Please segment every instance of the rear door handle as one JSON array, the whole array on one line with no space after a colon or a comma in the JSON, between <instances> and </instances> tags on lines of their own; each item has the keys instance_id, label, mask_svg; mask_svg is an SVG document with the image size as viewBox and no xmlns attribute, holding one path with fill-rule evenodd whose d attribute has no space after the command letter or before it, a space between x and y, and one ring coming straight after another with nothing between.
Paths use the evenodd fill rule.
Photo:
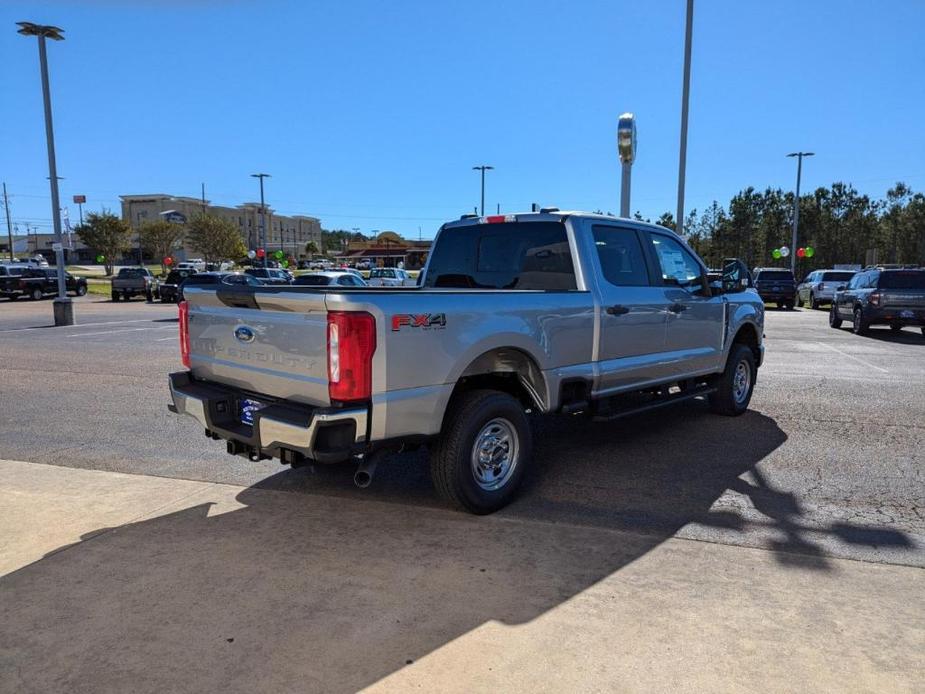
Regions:
<instances>
[{"instance_id":1,"label":"rear door handle","mask_svg":"<svg viewBox=\"0 0 925 694\"><path fill-rule=\"evenodd\" d=\"M668 310L673 313L678 314L686 310L687 306L682 304L676 303L669 306Z\"/></svg>"},{"instance_id":2,"label":"rear door handle","mask_svg":"<svg viewBox=\"0 0 925 694\"><path fill-rule=\"evenodd\" d=\"M620 305L614 305L606 308L606 312L611 315L622 315L626 314L630 312L630 308Z\"/></svg>"}]
</instances>

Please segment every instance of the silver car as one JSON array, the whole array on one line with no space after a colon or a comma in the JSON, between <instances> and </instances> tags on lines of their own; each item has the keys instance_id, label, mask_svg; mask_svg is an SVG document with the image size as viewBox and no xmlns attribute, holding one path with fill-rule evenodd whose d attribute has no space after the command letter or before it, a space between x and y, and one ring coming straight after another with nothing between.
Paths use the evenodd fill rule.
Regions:
<instances>
[{"instance_id":1,"label":"silver car","mask_svg":"<svg viewBox=\"0 0 925 694\"><path fill-rule=\"evenodd\" d=\"M839 286L846 285L855 274L853 270L817 270L807 275L797 288L797 305L801 307L808 305L814 309L818 309L824 303L829 305L832 301L836 290Z\"/></svg>"}]
</instances>

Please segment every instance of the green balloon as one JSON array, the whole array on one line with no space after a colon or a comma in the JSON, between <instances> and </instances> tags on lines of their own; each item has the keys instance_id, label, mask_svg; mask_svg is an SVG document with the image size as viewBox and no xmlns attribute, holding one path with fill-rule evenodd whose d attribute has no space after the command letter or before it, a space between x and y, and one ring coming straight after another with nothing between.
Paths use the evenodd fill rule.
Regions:
<instances>
[{"instance_id":1,"label":"green balloon","mask_svg":"<svg viewBox=\"0 0 925 694\"><path fill-rule=\"evenodd\" d=\"M103 263L105 260L105 256L101 254L96 256L96 262L99 263Z\"/></svg>"},{"instance_id":2,"label":"green balloon","mask_svg":"<svg viewBox=\"0 0 925 694\"><path fill-rule=\"evenodd\" d=\"M814 248L809 246L808 245L805 249L805 256L809 258L813 257L814 253Z\"/></svg>"},{"instance_id":3,"label":"green balloon","mask_svg":"<svg viewBox=\"0 0 925 694\"><path fill-rule=\"evenodd\" d=\"M274 256L278 259L279 259L283 258L284 254L282 250L277 250L274 254Z\"/></svg>"},{"instance_id":4,"label":"green balloon","mask_svg":"<svg viewBox=\"0 0 925 694\"><path fill-rule=\"evenodd\" d=\"M777 259L781 258L781 254L780 250L775 248L772 252L773 259Z\"/></svg>"}]
</instances>

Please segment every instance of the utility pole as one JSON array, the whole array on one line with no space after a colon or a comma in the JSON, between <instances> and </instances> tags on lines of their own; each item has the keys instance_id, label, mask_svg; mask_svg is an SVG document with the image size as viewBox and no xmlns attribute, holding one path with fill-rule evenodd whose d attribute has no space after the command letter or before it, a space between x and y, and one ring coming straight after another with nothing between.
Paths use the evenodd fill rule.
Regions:
<instances>
[{"instance_id":1,"label":"utility pole","mask_svg":"<svg viewBox=\"0 0 925 694\"><path fill-rule=\"evenodd\" d=\"M18 22L18 33L28 36L36 36L38 41L43 97L49 168L49 176L51 192L51 202L55 240L54 247L56 260L58 287L58 297L54 300L53 309L55 326L74 325L73 305L66 292L63 244L61 226L58 181L56 170L56 163L46 49L46 37L59 42L63 40L62 29L52 26L39 25L29 22Z\"/></svg>"},{"instance_id":2,"label":"utility pole","mask_svg":"<svg viewBox=\"0 0 925 694\"><path fill-rule=\"evenodd\" d=\"M634 113L624 113L618 118L617 139L617 148L622 167L621 184L620 216L624 218L630 218L631 169L635 158L636 150L636 127Z\"/></svg>"},{"instance_id":3,"label":"utility pole","mask_svg":"<svg viewBox=\"0 0 925 694\"><path fill-rule=\"evenodd\" d=\"M205 193L205 186L204 181L201 185L201 195L202 209L203 215L205 215L207 206L206 202Z\"/></svg>"},{"instance_id":4,"label":"utility pole","mask_svg":"<svg viewBox=\"0 0 925 694\"><path fill-rule=\"evenodd\" d=\"M678 196L676 226L677 233L683 236L685 180L686 170L686 158L689 102L691 58L692 26L694 0L687 0L685 44L682 101L678 187Z\"/></svg>"},{"instance_id":5,"label":"utility pole","mask_svg":"<svg viewBox=\"0 0 925 694\"><path fill-rule=\"evenodd\" d=\"M4 181L2 185L3 191L3 195L8 235L9 250L10 262L14 260L12 229L9 206L6 184Z\"/></svg>"},{"instance_id":6,"label":"utility pole","mask_svg":"<svg viewBox=\"0 0 925 694\"><path fill-rule=\"evenodd\" d=\"M489 170L494 170L493 166L486 165L473 166L472 169L481 171L481 216L484 216L485 212L485 172Z\"/></svg>"},{"instance_id":7,"label":"utility pole","mask_svg":"<svg viewBox=\"0 0 925 694\"><path fill-rule=\"evenodd\" d=\"M260 247L264 250L263 261L263 268L267 267L266 225L266 219L264 195L264 179L271 176L265 173L258 173L256 174L251 174L251 176L259 179L260 189L260 218L261 222L260 233Z\"/></svg>"},{"instance_id":8,"label":"utility pole","mask_svg":"<svg viewBox=\"0 0 925 694\"><path fill-rule=\"evenodd\" d=\"M798 161L798 165L792 225L791 262L791 270L796 277L797 243L798 238L799 208L802 160L805 157L815 156L813 152L804 152L800 151L791 153L786 156L791 157L797 157Z\"/></svg>"}]
</instances>

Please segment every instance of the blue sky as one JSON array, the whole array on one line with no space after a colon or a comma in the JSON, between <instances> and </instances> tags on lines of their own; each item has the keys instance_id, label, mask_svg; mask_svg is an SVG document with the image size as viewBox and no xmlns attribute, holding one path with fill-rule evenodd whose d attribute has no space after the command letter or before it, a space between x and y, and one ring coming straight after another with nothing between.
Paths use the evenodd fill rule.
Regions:
<instances>
[{"instance_id":1,"label":"blue sky","mask_svg":"<svg viewBox=\"0 0 925 694\"><path fill-rule=\"evenodd\" d=\"M489 163L486 206L514 212L536 202L580 209L619 210L619 166L615 149L616 116L627 110L637 113L640 152L634 169L632 208L651 218L675 209L685 0L565 2L530 1L314 2L166 0L54 2L6 0L0 8L0 57L3 69L0 177L9 186L13 220L52 228L36 42L15 34L18 19L63 26L68 40L48 45L62 201L84 192L90 211L105 206L118 211L118 194L157 192L197 196L203 181L209 200L230 205L258 198L254 171L268 171L267 202L282 214L313 214L328 228L392 229L411 236L431 237L441 222L471 210L479 201L478 163ZM841 180L879 198L896 179L925 190L924 2L698 0L695 8L686 208L702 208L715 199L724 203L743 186L792 188L796 164L784 154L800 148L818 153L804 168L804 189Z\"/></svg>"}]
</instances>

